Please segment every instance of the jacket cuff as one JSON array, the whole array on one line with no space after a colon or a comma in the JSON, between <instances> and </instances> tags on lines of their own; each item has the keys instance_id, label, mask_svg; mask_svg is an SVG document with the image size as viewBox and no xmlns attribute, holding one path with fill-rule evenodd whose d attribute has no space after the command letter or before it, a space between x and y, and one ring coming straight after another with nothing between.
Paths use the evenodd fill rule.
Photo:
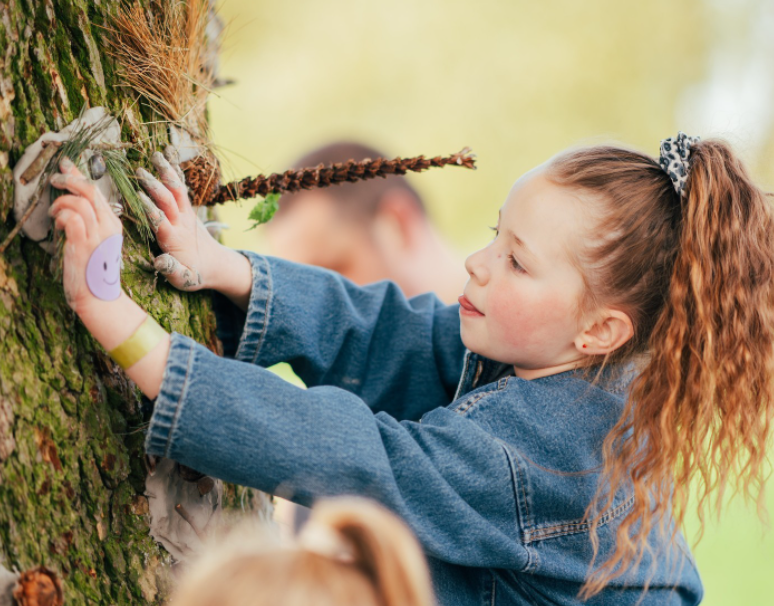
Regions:
<instances>
[{"instance_id":1,"label":"jacket cuff","mask_svg":"<svg viewBox=\"0 0 774 606\"><path fill-rule=\"evenodd\" d=\"M249 259L252 269L252 287L244 326L234 358L238 360L255 364L267 332L272 294L272 279L269 262L267 258L252 252L240 250L239 252Z\"/></svg>"},{"instance_id":2,"label":"jacket cuff","mask_svg":"<svg viewBox=\"0 0 774 606\"><path fill-rule=\"evenodd\" d=\"M162 380L160 391L155 401L155 405L146 437L145 448L148 454L157 456L168 457L180 413L185 400L196 351L196 342L186 336L172 332L170 350Z\"/></svg>"},{"instance_id":3,"label":"jacket cuff","mask_svg":"<svg viewBox=\"0 0 774 606\"><path fill-rule=\"evenodd\" d=\"M242 311L225 296L216 291L212 292L213 311L216 317L216 333L223 346L223 357L254 363L256 359L265 335L268 305L271 293L269 264L266 258L253 252L239 250L251 263L252 283L247 312Z\"/></svg>"}]
</instances>

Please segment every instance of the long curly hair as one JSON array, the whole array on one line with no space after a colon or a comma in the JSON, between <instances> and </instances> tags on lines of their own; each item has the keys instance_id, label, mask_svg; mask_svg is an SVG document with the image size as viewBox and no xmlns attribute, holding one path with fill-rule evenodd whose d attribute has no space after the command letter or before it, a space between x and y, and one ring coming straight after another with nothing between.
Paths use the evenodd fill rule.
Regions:
<instances>
[{"instance_id":1,"label":"long curly hair","mask_svg":"<svg viewBox=\"0 0 774 606\"><path fill-rule=\"evenodd\" d=\"M617 528L615 552L591 573L579 596L586 599L600 592L612 580L639 563L648 547L648 535L655 529L672 541L683 522L691 489L697 490L697 508L702 529L708 508L720 512L727 487L757 501L759 511L764 516L763 492L766 456L774 410L774 222L767 194L755 185L726 142L708 139L693 146L685 194L680 198L656 160L638 152L607 145L571 151L554 158L547 166L547 176L556 184L575 189L596 211L595 237L578 258L587 287L582 306L587 310L602 305L625 311L633 321L634 337L610 358L620 360L636 354L647 354L644 367L633 383L625 411L603 443L604 466L597 496L587 511L596 560L600 514L612 504L615 493L624 486L633 491L636 503Z\"/></svg>"}]
</instances>

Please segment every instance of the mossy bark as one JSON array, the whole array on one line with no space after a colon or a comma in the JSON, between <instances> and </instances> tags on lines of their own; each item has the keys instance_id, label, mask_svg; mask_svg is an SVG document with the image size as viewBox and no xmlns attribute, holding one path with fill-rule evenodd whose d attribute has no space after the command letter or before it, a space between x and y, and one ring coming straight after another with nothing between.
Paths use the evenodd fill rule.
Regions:
<instances>
[{"instance_id":1,"label":"mossy bark","mask_svg":"<svg viewBox=\"0 0 774 606\"><path fill-rule=\"evenodd\" d=\"M21 570L43 565L62 575L67 604L159 603L166 594L168 554L149 537L143 444L147 413L142 407L139 392L98 345L66 305L60 280L56 279L51 257L35 243L18 234L0 259L0 527L0 564ZM102 0L8 0L0 4L0 170L0 242L13 229L13 190L11 169L28 145L48 130L58 130L77 117L82 107L105 106L110 113L123 119L123 140L134 141L150 140L153 147L162 146L163 129L147 132L130 90L120 85L118 72L105 51L102 29L119 3ZM214 321L207 295L180 293L147 270L150 247L127 220L122 280L126 291L143 307L150 310L166 329L186 334L215 348Z\"/></svg>"}]
</instances>

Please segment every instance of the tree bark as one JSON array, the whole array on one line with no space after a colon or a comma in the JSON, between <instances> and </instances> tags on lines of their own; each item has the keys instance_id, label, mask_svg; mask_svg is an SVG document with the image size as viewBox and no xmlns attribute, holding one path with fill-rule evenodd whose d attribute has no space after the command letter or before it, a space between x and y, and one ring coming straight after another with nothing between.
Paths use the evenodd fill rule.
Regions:
<instances>
[{"instance_id":1,"label":"tree bark","mask_svg":"<svg viewBox=\"0 0 774 606\"><path fill-rule=\"evenodd\" d=\"M61 576L67 604L160 603L169 590L169 554L150 537L143 439L149 411L143 408L139 392L88 333L66 305L60 280L54 276L52 257L34 242L18 234L0 258L0 532L0 566L19 572L43 565ZM119 71L105 50L103 26L120 3L101 0L2 0L0 8L0 242L14 228L12 168L25 149L45 131L59 130L77 117L82 107L102 106L123 121L122 141L141 141L149 137L152 147L164 147L165 129L144 126L141 106L128 88L121 86ZM126 232L122 280L125 290L144 308L151 309L166 329L184 333L216 350L214 320L207 295L177 292L148 271L149 246L128 221L124 221ZM227 486L225 493L235 499L240 489Z\"/></svg>"}]
</instances>

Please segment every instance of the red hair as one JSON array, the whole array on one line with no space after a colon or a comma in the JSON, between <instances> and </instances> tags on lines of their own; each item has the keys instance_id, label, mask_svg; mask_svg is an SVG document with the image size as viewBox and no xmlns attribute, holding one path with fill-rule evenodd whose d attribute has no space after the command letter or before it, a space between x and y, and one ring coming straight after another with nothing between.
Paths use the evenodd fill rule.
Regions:
<instances>
[{"instance_id":1,"label":"red hair","mask_svg":"<svg viewBox=\"0 0 774 606\"><path fill-rule=\"evenodd\" d=\"M587 509L596 554L599 516L623 485L633 488L636 504L617 529L615 553L589 577L580 596L591 597L641 559L653 528L668 535L672 515L678 528L684 521L690 486L698 488L698 512L703 528L704 512L713 503L719 513L724 492L729 485L763 506L764 467L774 409L774 222L767 195L753 183L744 167L726 143L707 139L693 146L685 196L677 196L670 180L655 159L635 151L606 146L570 151L551 160L546 173L555 184L576 190L596 206L598 240L589 245L578 260L587 286L582 306L589 310L600 304L626 312L634 324L634 337L610 358L620 360L639 353L649 355L643 370L633 382L624 414L604 442L604 471L596 501Z\"/></svg>"}]
</instances>

